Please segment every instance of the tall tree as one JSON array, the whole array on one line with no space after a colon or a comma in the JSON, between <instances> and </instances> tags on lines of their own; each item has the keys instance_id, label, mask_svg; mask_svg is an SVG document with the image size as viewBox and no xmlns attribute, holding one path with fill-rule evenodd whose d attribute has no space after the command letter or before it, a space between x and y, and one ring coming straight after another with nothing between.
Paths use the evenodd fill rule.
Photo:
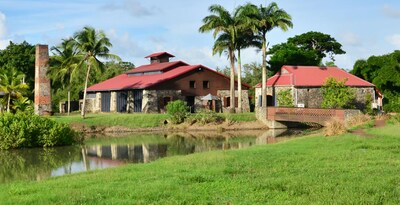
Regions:
<instances>
[{"instance_id":1,"label":"tall tree","mask_svg":"<svg viewBox=\"0 0 400 205\"><path fill-rule=\"evenodd\" d=\"M284 31L287 31L288 29L293 27L292 19L290 15L284 10L279 8L275 2L271 2L267 7L260 5L257 12L256 17L256 24L258 32L257 34L261 37L262 41L262 64L263 68L262 73L262 108L266 108L267 105L266 90L267 70L266 61L267 43L266 34L275 28L279 28Z\"/></svg>"},{"instance_id":2,"label":"tall tree","mask_svg":"<svg viewBox=\"0 0 400 205\"><path fill-rule=\"evenodd\" d=\"M206 16L203 20L203 25L199 28L199 32L203 33L213 31L213 35L215 40L213 48L213 54L219 53L221 55L225 51L227 52L230 63L231 70L230 73L230 110L234 112L235 108L235 53L237 37L238 22L235 18L235 15L228 12L225 8L220 5L213 5L209 7L209 11L212 15Z\"/></svg>"},{"instance_id":3,"label":"tall tree","mask_svg":"<svg viewBox=\"0 0 400 205\"><path fill-rule=\"evenodd\" d=\"M29 87L28 86L24 81L25 76L22 72L15 69L16 68L10 68L12 69L3 70L0 74L0 92L4 92L7 104L7 112L10 112L11 100L12 97L17 98L22 97L22 95L26 92Z\"/></svg>"},{"instance_id":4,"label":"tall tree","mask_svg":"<svg viewBox=\"0 0 400 205\"><path fill-rule=\"evenodd\" d=\"M11 42L4 50L0 50L0 70L8 70L15 69L22 72L25 76L25 81L31 89L34 87L35 67L35 46L30 44L24 40L22 43L15 43ZM26 93L32 101L33 99L33 93Z\"/></svg>"},{"instance_id":5,"label":"tall tree","mask_svg":"<svg viewBox=\"0 0 400 205\"><path fill-rule=\"evenodd\" d=\"M74 39L70 38L68 39L64 39L60 45L50 48L53 52L52 66L50 67L49 74L53 84L57 83L61 84L61 88L64 89L66 88L68 93L67 102L67 110L68 116L70 113L71 89L72 81L73 83L74 76L77 72L77 67L80 61L80 56L76 48Z\"/></svg>"},{"instance_id":6,"label":"tall tree","mask_svg":"<svg viewBox=\"0 0 400 205\"><path fill-rule=\"evenodd\" d=\"M304 50L311 50L316 51L318 58L322 60L322 59L328 55L331 60L334 61L334 57L333 55L343 54L347 53L343 50L342 49L342 45L335 40L336 39L330 36L330 35L319 32L311 31L310 32L304 33L300 35L297 35L293 37L288 39L288 43L292 43L292 44L296 45Z\"/></svg>"},{"instance_id":7,"label":"tall tree","mask_svg":"<svg viewBox=\"0 0 400 205\"><path fill-rule=\"evenodd\" d=\"M74 34L75 43L81 54L82 55L82 59L78 66L86 67L86 73L84 89L83 98L83 103L81 113L82 118L85 118L85 110L87 90L90 72L92 68L95 69L104 69L104 64L99 59L109 60L108 59L120 60L119 56L112 54L110 54L109 49L112 45L108 38L106 36L103 31L98 31L91 27L84 27L82 31L79 31Z\"/></svg>"}]
</instances>

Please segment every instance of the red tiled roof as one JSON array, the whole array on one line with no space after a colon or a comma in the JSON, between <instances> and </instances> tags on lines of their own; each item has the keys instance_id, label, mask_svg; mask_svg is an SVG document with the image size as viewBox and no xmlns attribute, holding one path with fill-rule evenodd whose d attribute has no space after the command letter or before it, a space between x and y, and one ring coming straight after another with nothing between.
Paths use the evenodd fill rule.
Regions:
<instances>
[{"instance_id":1,"label":"red tiled roof","mask_svg":"<svg viewBox=\"0 0 400 205\"><path fill-rule=\"evenodd\" d=\"M143 72L158 71L162 71L168 69L174 68L180 66L187 65L189 65L181 61L175 61L173 62L162 62L164 63L155 62L147 65L143 65L136 68L130 70L125 73L138 73Z\"/></svg>"},{"instance_id":2,"label":"red tiled roof","mask_svg":"<svg viewBox=\"0 0 400 205\"><path fill-rule=\"evenodd\" d=\"M147 56L144 58L158 57L164 55L168 55L170 57L175 57L175 56L167 52L156 52L158 53L154 53Z\"/></svg>"},{"instance_id":3,"label":"red tiled roof","mask_svg":"<svg viewBox=\"0 0 400 205\"><path fill-rule=\"evenodd\" d=\"M283 66L280 71L271 77L267 81L267 86L285 86L289 85L298 86L313 86L317 87L321 86L325 83L327 78L332 77L340 81L347 79L345 85L349 86L358 87L375 87L375 85L364 80L343 70L336 67L329 67L307 66ZM261 82L254 87L262 87Z\"/></svg>"}]
</instances>

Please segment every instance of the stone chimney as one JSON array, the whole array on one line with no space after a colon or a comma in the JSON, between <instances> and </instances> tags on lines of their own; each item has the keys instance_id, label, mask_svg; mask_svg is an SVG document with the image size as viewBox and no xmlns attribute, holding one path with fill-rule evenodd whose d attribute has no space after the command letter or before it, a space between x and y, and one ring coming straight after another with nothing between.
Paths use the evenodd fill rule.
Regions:
<instances>
[{"instance_id":1,"label":"stone chimney","mask_svg":"<svg viewBox=\"0 0 400 205\"><path fill-rule=\"evenodd\" d=\"M35 71L35 89L34 108L35 114L42 115L47 115L52 112L51 105L51 90L50 81L46 75L49 67L49 54L48 45L36 45Z\"/></svg>"}]
</instances>

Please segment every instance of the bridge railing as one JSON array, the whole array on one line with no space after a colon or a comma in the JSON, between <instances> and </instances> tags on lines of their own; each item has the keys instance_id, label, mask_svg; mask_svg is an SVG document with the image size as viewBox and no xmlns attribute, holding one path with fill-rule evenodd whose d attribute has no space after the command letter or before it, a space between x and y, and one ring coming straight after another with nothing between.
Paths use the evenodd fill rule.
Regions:
<instances>
[{"instance_id":1,"label":"bridge railing","mask_svg":"<svg viewBox=\"0 0 400 205\"><path fill-rule=\"evenodd\" d=\"M277 121L285 121L308 122L312 122L321 124L325 123L333 118L337 118L341 120L345 120L345 110L339 109L329 109L307 108L298 108L278 107L267 107L267 119Z\"/></svg>"}]
</instances>

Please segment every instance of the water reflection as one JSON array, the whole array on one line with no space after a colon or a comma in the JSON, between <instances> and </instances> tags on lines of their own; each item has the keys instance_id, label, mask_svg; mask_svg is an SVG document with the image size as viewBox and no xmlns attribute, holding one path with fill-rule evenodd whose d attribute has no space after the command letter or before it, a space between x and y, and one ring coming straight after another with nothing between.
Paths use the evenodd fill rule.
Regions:
<instances>
[{"instance_id":1,"label":"water reflection","mask_svg":"<svg viewBox=\"0 0 400 205\"><path fill-rule=\"evenodd\" d=\"M41 180L53 176L57 176L79 172L118 166L127 163L147 163L164 157L178 155L185 155L197 152L202 152L214 150L219 150L238 149L252 146L258 144L266 144L275 143L289 138L295 136L284 130L271 130L267 131L249 132L245 133L241 132L228 133L230 132L218 133L177 133L143 134L125 137L102 137L90 140L86 145L69 147L64 147L41 149L28 149L4 151L0 151L0 183L5 183L20 180Z\"/></svg>"}]
</instances>

